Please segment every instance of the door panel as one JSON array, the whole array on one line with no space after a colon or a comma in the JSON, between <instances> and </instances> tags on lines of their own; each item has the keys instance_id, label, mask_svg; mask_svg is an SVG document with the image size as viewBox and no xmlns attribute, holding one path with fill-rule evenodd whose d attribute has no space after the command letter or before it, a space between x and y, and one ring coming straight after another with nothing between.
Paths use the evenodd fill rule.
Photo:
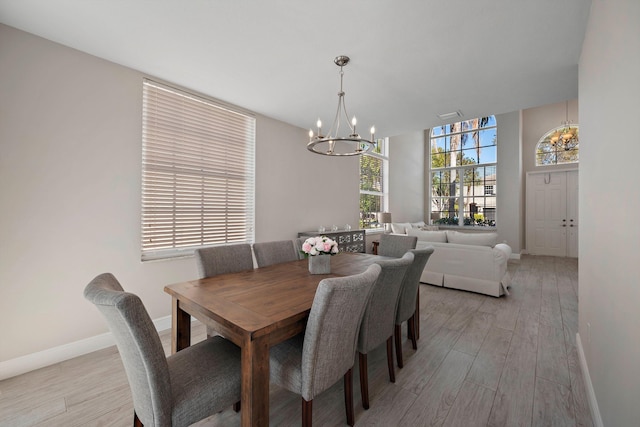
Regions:
<instances>
[{"instance_id":1,"label":"door panel","mask_svg":"<svg viewBox=\"0 0 640 427\"><path fill-rule=\"evenodd\" d=\"M567 230L568 234L567 243L567 256L577 258L578 256L578 245L579 225L578 204L579 176L577 171L567 172Z\"/></svg>"}]
</instances>

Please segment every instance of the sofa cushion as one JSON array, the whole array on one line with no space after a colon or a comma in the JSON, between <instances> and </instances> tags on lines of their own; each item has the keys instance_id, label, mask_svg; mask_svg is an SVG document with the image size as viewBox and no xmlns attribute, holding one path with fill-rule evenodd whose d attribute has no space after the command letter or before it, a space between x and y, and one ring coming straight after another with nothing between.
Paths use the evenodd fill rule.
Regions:
<instances>
[{"instance_id":1,"label":"sofa cushion","mask_svg":"<svg viewBox=\"0 0 640 427\"><path fill-rule=\"evenodd\" d=\"M412 227L410 223L391 223L391 227L392 233L397 234L407 234L407 230L412 228Z\"/></svg>"},{"instance_id":2,"label":"sofa cushion","mask_svg":"<svg viewBox=\"0 0 640 427\"><path fill-rule=\"evenodd\" d=\"M414 228L420 228L426 225L424 221L418 221L420 222L411 223L411 227Z\"/></svg>"},{"instance_id":3,"label":"sofa cushion","mask_svg":"<svg viewBox=\"0 0 640 427\"><path fill-rule=\"evenodd\" d=\"M449 243L491 247L495 246L497 238L497 234L492 232L490 233L478 233L474 232L470 233L465 233L449 230L447 230L447 240Z\"/></svg>"},{"instance_id":4,"label":"sofa cushion","mask_svg":"<svg viewBox=\"0 0 640 427\"><path fill-rule=\"evenodd\" d=\"M416 236L418 239L418 241L432 242L436 242L447 243L447 235L445 231L425 231L418 229L412 228L407 231L408 236Z\"/></svg>"}]
</instances>

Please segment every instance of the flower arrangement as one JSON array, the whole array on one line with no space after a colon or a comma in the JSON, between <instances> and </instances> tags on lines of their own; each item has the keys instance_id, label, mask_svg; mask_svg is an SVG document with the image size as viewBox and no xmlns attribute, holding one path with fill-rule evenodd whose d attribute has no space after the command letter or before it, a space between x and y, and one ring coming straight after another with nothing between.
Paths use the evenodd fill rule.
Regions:
<instances>
[{"instance_id":1,"label":"flower arrangement","mask_svg":"<svg viewBox=\"0 0 640 427\"><path fill-rule=\"evenodd\" d=\"M302 246L302 252L307 256L324 255L326 254L331 255L336 255L339 251L337 242L325 236L318 236L306 239Z\"/></svg>"}]
</instances>

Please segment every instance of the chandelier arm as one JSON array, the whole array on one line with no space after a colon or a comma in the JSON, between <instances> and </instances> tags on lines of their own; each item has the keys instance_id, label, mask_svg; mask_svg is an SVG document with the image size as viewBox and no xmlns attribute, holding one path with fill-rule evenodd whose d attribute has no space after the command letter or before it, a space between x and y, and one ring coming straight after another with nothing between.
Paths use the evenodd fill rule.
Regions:
<instances>
[{"instance_id":1,"label":"chandelier arm","mask_svg":"<svg viewBox=\"0 0 640 427\"><path fill-rule=\"evenodd\" d=\"M329 138L337 138L339 134L340 123L341 101L342 98L339 93L339 96L337 108L335 116L332 124L328 131L327 136Z\"/></svg>"},{"instance_id":2,"label":"chandelier arm","mask_svg":"<svg viewBox=\"0 0 640 427\"><path fill-rule=\"evenodd\" d=\"M341 97L342 109L344 113L344 116L346 119L347 124L349 127L351 135L355 134L355 130L354 128L347 112L346 105L344 99L344 91Z\"/></svg>"}]
</instances>

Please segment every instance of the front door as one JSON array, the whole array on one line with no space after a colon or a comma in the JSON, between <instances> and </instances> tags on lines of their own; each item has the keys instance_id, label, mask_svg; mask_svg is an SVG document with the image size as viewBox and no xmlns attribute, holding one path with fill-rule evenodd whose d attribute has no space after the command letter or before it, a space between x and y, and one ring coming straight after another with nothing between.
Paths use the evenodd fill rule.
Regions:
<instances>
[{"instance_id":1,"label":"front door","mask_svg":"<svg viewBox=\"0 0 640 427\"><path fill-rule=\"evenodd\" d=\"M578 170L542 173L531 173L527 175L526 192L526 244L527 250L530 254L541 255L578 257Z\"/></svg>"}]
</instances>

